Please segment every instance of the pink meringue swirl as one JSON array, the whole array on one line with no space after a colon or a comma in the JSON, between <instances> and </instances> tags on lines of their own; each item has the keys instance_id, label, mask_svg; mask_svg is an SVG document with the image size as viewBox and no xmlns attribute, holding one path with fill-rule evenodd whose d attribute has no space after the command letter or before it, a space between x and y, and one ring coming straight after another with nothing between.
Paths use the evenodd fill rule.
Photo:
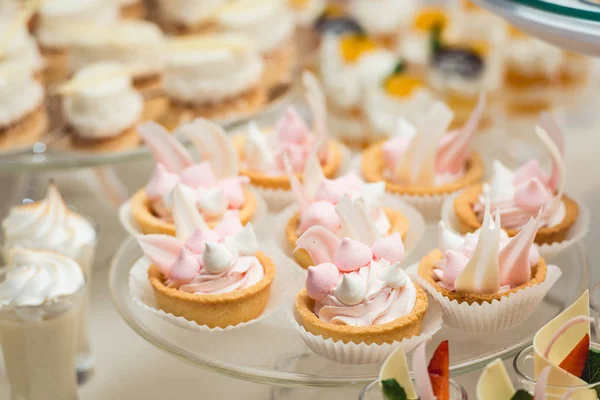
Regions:
<instances>
[{"instance_id":1,"label":"pink meringue swirl","mask_svg":"<svg viewBox=\"0 0 600 400\"><path fill-rule=\"evenodd\" d=\"M314 313L323 321L334 324L357 326L369 326L387 323L410 313L414 307L416 300L416 287L400 266L404 258L402 239L398 233L376 241L371 247L349 238L339 239L332 235L324 235L325 230L319 226L309 228L298 241L297 249L304 248L317 261L317 265L309 267L306 283L307 294L315 301ZM320 241L327 242L323 246Z\"/></svg>"},{"instance_id":2,"label":"pink meringue swirl","mask_svg":"<svg viewBox=\"0 0 600 400\"><path fill-rule=\"evenodd\" d=\"M213 230L204 230L198 229L183 243L176 238L166 235L142 235L137 239L144 253L156 267L158 267L165 277L165 285L186 292L197 294L217 294L230 292L252 286L261 280L264 275L264 270L259 260L255 255L258 250L258 244L250 223L243 228L238 219L231 217L227 217Z\"/></svg>"}]
</instances>

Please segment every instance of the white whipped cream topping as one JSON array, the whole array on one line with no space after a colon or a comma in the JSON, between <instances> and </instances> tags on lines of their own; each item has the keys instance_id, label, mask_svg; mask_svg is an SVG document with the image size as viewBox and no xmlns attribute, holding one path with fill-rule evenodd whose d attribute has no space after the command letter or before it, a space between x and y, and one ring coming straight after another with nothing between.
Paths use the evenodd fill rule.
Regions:
<instances>
[{"instance_id":1,"label":"white whipped cream topping","mask_svg":"<svg viewBox=\"0 0 600 400\"><path fill-rule=\"evenodd\" d=\"M13 123L24 117L38 108L44 100L44 91L43 86L26 71L9 63L2 62L0 65L0 129Z\"/></svg>"},{"instance_id":2,"label":"white whipped cream topping","mask_svg":"<svg viewBox=\"0 0 600 400\"><path fill-rule=\"evenodd\" d=\"M164 53L165 39L159 27L151 22L136 20L127 20L108 25L104 24L93 24L87 27L91 34L83 34L75 40L70 49L70 63L71 70L76 71L92 63L102 61L116 61L134 70L136 75L156 73L162 72L165 60Z\"/></svg>"},{"instance_id":3,"label":"white whipped cream topping","mask_svg":"<svg viewBox=\"0 0 600 400\"><path fill-rule=\"evenodd\" d=\"M424 86L420 87L414 89L412 94L404 98L400 98L394 97L385 92L385 88L381 84L371 88L367 93L365 104L365 109L370 122L376 130L380 132L382 136L388 136L397 130L399 116L404 118L412 124L416 124L416 116L422 115L426 113L434 103L434 98L430 91Z\"/></svg>"},{"instance_id":4,"label":"white whipped cream topping","mask_svg":"<svg viewBox=\"0 0 600 400\"><path fill-rule=\"evenodd\" d=\"M104 0L61 0L59 1L43 1L40 5L38 27L36 33L38 39L42 46L53 47L64 47L70 45L74 39L78 37L77 33L69 29L69 26L85 24L86 22L105 23L115 22L119 17L119 8L116 2Z\"/></svg>"},{"instance_id":5,"label":"white whipped cream topping","mask_svg":"<svg viewBox=\"0 0 600 400\"><path fill-rule=\"evenodd\" d=\"M430 34L419 31L412 31L407 33L398 45L398 53L409 63L422 66L427 64L431 55Z\"/></svg>"},{"instance_id":6,"label":"white whipped cream topping","mask_svg":"<svg viewBox=\"0 0 600 400\"><path fill-rule=\"evenodd\" d=\"M24 205L11 208L9 214L2 222L2 228L4 239L4 250L17 247L51 251L55 251L72 258L79 259L87 247L93 244L96 239L96 233L94 227L83 217L73 212L68 211L56 187L51 184L45 199L33 206Z\"/></svg>"},{"instance_id":7,"label":"white whipped cream topping","mask_svg":"<svg viewBox=\"0 0 600 400\"><path fill-rule=\"evenodd\" d=\"M209 21L215 14L217 10L226 4L229 0L204 0L200 1L196 0L158 0L158 5L162 15L169 21L178 23L190 27L197 26Z\"/></svg>"},{"instance_id":8,"label":"white whipped cream topping","mask_svg":"<svg viewBox=\"0 0 600 400\"><path fill-rule=\"evenodd\" d=\"M60 297L75 294L85 286L85 279L80 266L73 260L59 253L18 249L11 253L11 262L4 280L0 285L0 307L36 306L57 301Z\"/></svg>"},{"instance_id":9,"label":"white whipped cream topping","mask_svg":"<svg viewBox=\"0 0 600 400\"><path fill-rule=\"evenodd\" d=\"M512 69L525 76L535 76L541 73L548 77L552 77L559 73L564 62L564 51L557 47L532 37L519 37L517 38L512 38L508 43L506 47L506 60L508 69Z\"/></svg>"},{"instance_id":10,"label":"white whipped cream topping","mask_svg":"<svg viewBox=\"0 0 600 400\"><path fill-rule=\"evenodd\" d=\"M293 12L295 20L297 25L304 27L310 28L325 10L326 4L326 0L308 0L305 6L301 8L293 8Z\"/></svg>"},{"instance_id":11,"label":"white whipped cream topping","mask_svg":"<svg viewBox=\"0 0 600 400\"><path fill-rule=\"evenodd\" d=\"M416 8L416 3L408 1L388 0L350 0L349 9L350 14L354 16L365 30L370 33L376 35L397 33L409 23Z\"/></svg>"},{"instance_id":12,"label":"white whipped cream topping","mask_svg":"<svg viewBox=\"0 0 600 400\"><path fill-rule=\"evenodd\" d=\"M84 84L77 93L63 98L62 109L67 123L77 131L77 135L83 138L95 140L117 136L138 122L143 112L144 102L142 96L132 88L131 79L120 64L111 62L100 62L88 66L75 73L74 80L87 81L95 76L103 82L96 84Z\"/></svg>"},{"instance_id":13,"label":"white whipped cream topping","mask_svg":"<svg viewBox=\"0 0 600 400\"><path fill-rule=\"evenodd\" d=\"M294 31L294 17L284 0L271 0L271 1L259 3L242 7L234 7L219 15L219 21L223 28L228 31L240 34L245 35L254 40L260 52L265 53L275 49L285 43L291 38Z\"/></svg>"},{"instance_id":14,"label":"white whipped cream topping","mask_svg":"<svg viewBox=\"0 0 600 400\"><path fill-rule=\"evenodd\" d=\"M379 81L392 70L398 58L391 52L383 49L379 49L365 53L355 63L349 64L343 58L340 46L340 36L327 34L322 42L320 57L320 67L324 91L330 100L342 107L349 107L361 105L367 87Z\"/></svg>"},{"instance_id":15,"label":"white whipped cream topping","mask_svg":"<svg viewBox=\"0 0 600 400\"><path fill-rule=\"evenodd\" d=\"M12 252L12 259L4 280L0 285L0 307L36 306L55 301L61 297L76 293L85 286L85 280L80 266L73 260L63 255L52 252L44 252L20 249Z\"/></svg>"},{"instance_id":16,"label":"white whipped cream topping","mask_svg":"<svg viewBox=\"0 0 600 400\"><path fill-rule=\"evenodd\" d=\"M228 98L237 96L257 85L261 79L264 68L264 64L259 53L249 44L244 50L226 48L192 49L175 50L169 55L164 75L163 86L166 93L172 98L182 101L194 103L215 102ZM237 36L227 35L238 41L248 42L245 38Z\"/></svg>"},{"instance_id":17,"label":"white whipped cream topping","mask_svg":"<svg viewBox=\"0 0 600 400\"><path fill-rule=\"evenodd\" d=\"M36 43L29 33L26 25L24 24L14 28L13 22L16 17L13 7L4 7L0 6L0 36L5 38L8 33L8 43L3 43L2 53L0 56L2 64L9 64L13 67L23 70L28 70L34 72L38 72L43 68L44 63ZM8 28L13 31L7 32Z\"/></svg>"}]
</instances>

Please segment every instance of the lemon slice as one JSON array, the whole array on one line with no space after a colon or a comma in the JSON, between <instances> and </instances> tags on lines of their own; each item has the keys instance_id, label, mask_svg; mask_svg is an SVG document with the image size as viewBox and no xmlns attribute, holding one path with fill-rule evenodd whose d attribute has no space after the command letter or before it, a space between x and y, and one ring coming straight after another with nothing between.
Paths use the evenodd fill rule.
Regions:
<instances>
[{"instance_id":1,"label":"lemon slice","mask_svg":"<svg viewBox=\"0 0 600 400\"><path fill-rule=\"evenodd\" d=\"M503 400L510 399L514 395L515 391L507 372L501 359L497 359L486 366L479 379L476 387L477 399L494 400Z\"/></svg>"},{"instance_id":2,"label":"lemon slice","mask_svg":"<svg viewBox=\"0 0 600 400\"><path fill-rule=\"evenodd\" d=\"M383 363L379 373L379 382L389 379L395 379L405 391L408 399L419 399L410 377L407 359L403 349L399 348L389 355Z\"/></svg>"}]
</instances>

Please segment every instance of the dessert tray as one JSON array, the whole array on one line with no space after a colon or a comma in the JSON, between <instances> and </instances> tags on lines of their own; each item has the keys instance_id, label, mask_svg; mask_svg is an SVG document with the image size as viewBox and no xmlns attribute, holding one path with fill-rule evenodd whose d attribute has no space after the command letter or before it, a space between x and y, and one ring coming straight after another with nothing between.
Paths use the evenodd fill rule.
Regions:
<instances>
[{"instance_id":1,"label":"dessert tray","mask_svg":"<svg viewBox=\"0 0 600 400\"><path fill-rule=\"evenodd\" d=\"M600 3L596 0L474 0L481 6L505 18L524 31L563 48L596 56L600 56Z\"/></svg>"},{"instance_id":2,"label":"dessert tray","mask_svg":"<svg viewBox=\"0 0 600 400\"><path fill-rule=\"evenodd\" d=\"M278 386L361 387L377 378L379 363L358 365L336 363L314 354L304 342L293 326L288 313L297 290L292 283L280 309L257 322L235 329L206 331L190 330L181 325L170 322L133 299L129 291L130 269L143 254L134 237L128 237L116 253L111 266L109 280L112 297L117 309L127 324L143 338L154 346L196 366L239 379ZM531 343L533 336L537 330L580 296L589 285L589 264L584 248L579 242L548 261L561 267L564 271L559 281L550 291L534 315L526 323L504 332L484 336L471 334L444 326L433 338L429 349L434 349L441 340L449 339L453 345L450 369L454 376L480 369L492 360L499 357L507 359ZM407 267L416 262L435 244L436 224L426 225L424 237L405 262ZM257 228L258 237L264 237L268 227L272 227L276 217L270 214ZM300 266L289 265L298 269L300 274Z\"/></svg>"}]
</instances>

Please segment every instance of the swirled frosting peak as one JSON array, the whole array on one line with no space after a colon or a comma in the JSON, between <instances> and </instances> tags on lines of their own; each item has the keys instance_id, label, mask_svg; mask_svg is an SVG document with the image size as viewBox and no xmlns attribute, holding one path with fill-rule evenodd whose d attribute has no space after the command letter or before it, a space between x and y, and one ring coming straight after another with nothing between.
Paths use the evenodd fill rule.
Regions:
<instances>
[{"instance_id":1,"label":"swirled frosting peak","mask_svg":"<svg viewBox=\"0 0 600 400\"><path fill-rule=\"evenodd\" d=\"M441 286L457 292L481 294L493 294L517 287L531 280L531 268L538 264L540 256L534 241L535 235L538 228L539 220L532 218L518 234L511 238L501 229L501 218L498 210L494 221L492 221L489 202L486 206L485 217L481 228L477 231L467 235L463 238L447 230L441 221L439 231L439 247L444 257L435 265L433 276Z\"/></svg>"},{"instance_id":2,"label":"swirled frosting peak","mask_svg":"<svg viewBox=\"0 0 600 400\"><path fill-rule=\"evenodd\" d=\"M55 184L50 183L46 196L42 201L32 204L25 204L11 208L9 214L2 222L2 228L5 242L3 246L7 249L17 247L55 251L76 259L82 256L86 249L96 241L96 233L94 227L83 217L67 209L67 208Z\"/></svg>"},{"instance_id":3,"label":"swirled frosting peak","mask_svg":"<svg viewBox=\"0 0 600 400\"><path fill-rule=\"evenodd\" d=\"M320 226L313 226L306 231L297 242L297 249L302 248L310 254L316 265L309 267L306 283L307 294L315 301L314 313L321 319L329 323L356 326L368 326L386 323L409 313L413 309L416 299L416 288L408 276L400 266L404 258L389 250L396 245L403 248L401 238L398 234L375 241L371 246L348 237L340 239ZM390 259L385 259L386 255L391 255Z\"/></svg>"},{"instance_id":4,"label":"swirled frosting peak","mask_svg":"<svg viewBox=\"0 0 600 400\"><path fill-rule=\"evenodd\" d=\"M152 211L161 218L168 221L172 220L173 197L175 188L179 185L185 187L184 191L195 198L196 206L206 218L220 218L229 212L233 212L243 207L245 203L245 197L243 186L249 182L248 178L238 176L237 154L221 128L203 119L197 119L191 123L179 128L182 134L187 135L194 144L204 161L196 163L190 153L160 125L150 121L137 127L146 144L150 147L157 164L155 171L145 188L146 194L151 203Z\"/></svg>"},{"instance_id":5,"label":"swirled frosting peak","mask_svg":"<svg viewBox=\"0 0 600 400\"><path fill-rule=\"evenodd\" d=\"M7 268L5 277L0 286L0 307L36 306L57 301L63 296L73 295L85 286L85 279L80 266L73 260L56 252L37 251L22 249L16 249L10 252L11 261Z\"/></svg>"}]
</instances>

